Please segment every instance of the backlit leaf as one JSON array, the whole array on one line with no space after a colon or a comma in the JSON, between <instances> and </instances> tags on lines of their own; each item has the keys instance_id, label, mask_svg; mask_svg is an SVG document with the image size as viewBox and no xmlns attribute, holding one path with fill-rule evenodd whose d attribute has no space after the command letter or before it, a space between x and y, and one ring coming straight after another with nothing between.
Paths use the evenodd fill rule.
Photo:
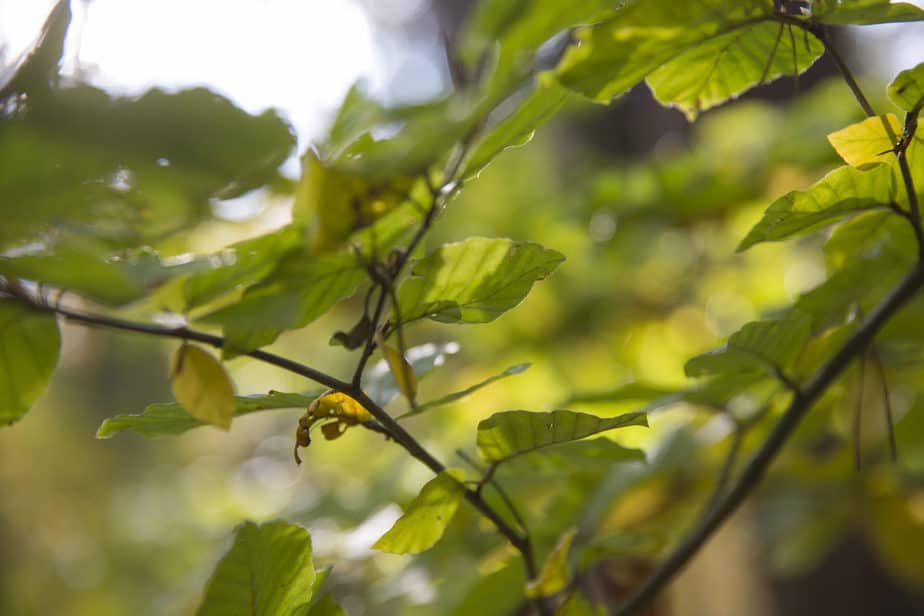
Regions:
<instances>
[{"instance_id":1,"label":"backlit leaf","mask_svg":"<svg viewBox=\"0 0 924 616\"><path fill-rule=\"evenodd\" d=\"M402 515L389 530L372 547L378 550L396 554L419 553L430 548L438 542L455 513L464 494L464 489L461 483L463 476L462 471L450 469L442 472L424 486Z\"/></svg>"},{"instance_id":2,"label":"backlit leaf","mask_svg":"<svg viewBox=\"0 0 924 616\"><path fill-rule=\"evenodd\" d=\"M542 597L552 595L564 590L568 583L570 577L567 558L573 540L577 532L576 528L571 528L563 534L544 562L537 578L526 583L526 597Z\"/></svg>"},{"instance_id":3,"label":"backlit leaf","mask_svg":"<svg viewBox=\"0 0 924 616\"><path fill-rule=\"evenodd\" d=\"M563 255L534 243L520 242L504 239L471 238L462 242L446 244L417 263L413 269L413 275L399 288L398 297L402 319L407 322L426 317L447 323L480 323L492 321L521 302L528 293L534 282L548 276L564 259Z\"/></svg>"},{"instance_id":4,"label":"backlit leaf","mask_svg":"<svg viewBox=\"0 0 924 616\"><path fill-rule=\"evenodd\" d=\"M171 361L170 375L172 392L179 403L195 418L226 430L230 428L231 421L235 408L233 385L224 368L216 358L199 347L184 343L176 350Z\"/></svg>"},{"instance_id":5,"label":"backlit leaf","mask_svg":"<svg viewBox=\"0 0 924 616\"><path fill-rule=\"evenodd\" d=\"M628 426L648 426L645 413L630 413L608 418L567 410L557 410L549 412L509 411L496 413L478 424L477 445L481 456L488 461L496 462L545 447L576 440L601 432Z\"/></svg>"},{"instance_id":6,"label":"backlit leaf","mask_svg":"<svg viewBox=\"0 0 924 616\"><path fill-rule=\"evenodd\" d=\"M913 68L901 71L889 85L887 91L889 98L902 109L909 112L921 108L924 97L924 63L920 63Z\"/></svg>"},{"instance_id":7,"label":"backlit leaf","mask_svg":"<svg viewBox=\"0 0 924 616\"><path fill-rule=\"evenodd\" d=\"M410 364L405 358L397 349L385 344L379 344L384 356L400 392L409 402L414 403L416 398L417 388L417 382L416 377Z\"/></svg>"},{"instance_id":8,"label":"backlit leaf","mask_svg":"<svg viewBox=\"0 0 924 616\"><path fill-rule=\"evenodd\" d=\"M258 525L248 521L238 528L233 545L217 565L205 589L202 601L197 611L197 616L290 616L311 601L316 573L312 561L311 539L307 529L280 521L274 521Z\"/></svg>"},{"instance_id":9,"label":"backlit leaf","mask_svg":"<svg viewBox=\"0 0 924 616\"><path fill-rule=\"evenodd\" d=\"M416 380L420 380L436 368L444 364L447 356L458 352L459 345L454 342L440 344L430 343L406 349L406 357L415 375ZM363 387L366 392L377 404L384 406L390 403L399 395L400 391L388 362L383 359L372 366L367 372L363 380Z\"/></svg>"},{"instance_id":10,"label":"backlit leaf","mask_svg":"<svg viewBox=\"0 0 924 616\"><path fill-rule=\"evenodd\" d=\"M873 163L890 161L893 147L902 130L900 123L892 113L881 116L871 117L828 135L828 140L844 161L850 165L857 167Z\"/></svg>"},{"instance_id":11,"label":"backlit leaf","mask_svg":"<svg viewBox=\"0 0 924 616\"><path fill-rule=\"evenodd\" d=\"M837 25L848 24L863 25L924 20L924 10L906 2L891 2L891 0L814 0L811 4L811 14L814 20L827 24Z\"/></svg>"},{"instance_id":12,"label":"backlit leaf","mask_svg":"<svg viewBox=\"0 0 924 616\"><path fill-rule=\"evenodd\" d=\"M60 345L60 335L55 317L49 314L32 311L16 301L0 298L0 426L11 425L23 417L32 405L44 391L58 360Z\"/></svg>"}]
</instances>

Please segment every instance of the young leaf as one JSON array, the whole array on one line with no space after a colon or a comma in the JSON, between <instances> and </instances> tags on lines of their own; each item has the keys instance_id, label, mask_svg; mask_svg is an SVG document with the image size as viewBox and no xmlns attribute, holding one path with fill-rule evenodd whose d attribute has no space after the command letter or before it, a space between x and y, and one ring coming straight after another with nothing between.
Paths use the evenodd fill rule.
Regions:
<instances>
[{"instance_id":1,"label":"young leaf","mask_svg":"<svg viewBox=\"0 0 924 616\"><path fill-rule=\"evenodd\" d=\"M564 590L568 583L570 577L567 558L573 540L577 532L577 528L570 528L562 535L556 545L547 557L537 578L528 582L526 586L526 596L531 598L549 596Z\"/></svg>"},{"instance_id":2,"label":"young leaf","mask_svg":"<svg viewBox=\"0 0 924 616\"><path fill-rule=\"evenodd\" d=\"M895 200L893 176L890 166L886 164L877 164L871 168L862 170L847 165L834 170L805 191L792 191L771 204L760 221L752 228L738 246L737 251L743 251L760 242L781 240L817 229L860 211L889 207Z\"/></svg>"},{"instance_id":3,"label":"young leaf","mask_svg":"<svg viewBox=\"0 0 924 616\"><path fill-rule=\"evenodd\" d=\"M485 460L496 462L545 447L576 440L604 431L629 426L647 426L647 420L644 413L629 413L609 418L604 418L589 414L566 410L558 410L549 412L509 411L496 413L479 423L476 442L480 453Z\"/></svg>"},{"instance_id":4,"label":"young leaf","mask_svg":"<svg viewBox=\"0 0 924 616\"><path fill-rule=\"evenodd\" d=\"M225 430L229 430L235 407L233 386L222 364L210 354L199 347L183 343L172 356L170 372L171 389L178 402L195 418Z\"/></svg>"},{"instance_id":5,"label":"young leaf","mask_svg":"<svg viewBox=\"0 0 924 616\"><path fill-rule=\"evenodd\" d=\"M480 323L492 321L521 302L528 293L534 282L548 276L564 259L564 255L536 244L503 239L470 238L462 242L446 244L416 264L412 276L399 289L398 296L402 319L407 322L426 317L448 323Z\"/></svg>"},{"instance_id":6,"label":"young leaf","mask_svg":"<svg viewBox=\"0 0 924 616\"><path fill-rule=\"evenodd\" d=\"M899 107L908 112L919 110L924 102L924 63L920 63L913 68L901 71L889 85L887 91L889 98Z\"/></svg>"},{"instance_id":7,"label":"young leaf","mask_svg":"<svg viewBox=\"0 0 924 616\"><path fill-rule=\"evenodd\" d=\"M525 372L529 368L531 364L527 363L522 363L510 367L498 374L492 376L463 390L449 394L441 398L417 406L416 408L400 417L401 418L412 416L433 408L451 403L464 398L482 388L502 379Z\"/></svg>"},{"instance_id":8,"label":"young leaf","mask_svg":"<svg viewBox=\"0 0 924 616\"><path fill-rule=\"evenodd\" d=\"M751 373L767 373L774 375L795 360L810 333L811 319L804 314L796 313L783 320L770 320L747 323L730 337L725 347L694 357L685 364L686 376L695 377L711 375L733 375Z\"/></svg>"},{"instance_id":9,"label":"young leaf","mask_svg":"<svg viewBox=\"0 0 924 616\"><path fill-rule=\"evenodd\" d=\"M312 561L311 539L308 531L301 527L280 520L257 525L249 521L238 527L232 547L220 561L207 584L202 601L197 611L198 616L291 616L311 601L316 573Z\"/></svg>"},{"instance_id":10,"label":"young leaf","mask_svg":"<svg viewBox=\"0 0 924 616\"><path fill-rule=\"evenodd\" d=\"M207 424L191 415L178 403L149 404L141 414L127 414L105 419L97 430L96 437L101 439L110 438L120 432L129 430L146 437L155 437L167 435L178 435L190 430ZM276 392L254 395L234 396L234 417L264 410L296 408L307 408L324 390L302 394Z\"/></svg>"},{"instance_id":11,"label":"young leaf","mask_svg":"<svg viewBox=\"0 0 924 616\"><path fill-rule=\"evenodd\" d=\"M415 554L427 550L438 542L455 513L464 493L464 488L461 482L463 475L459 470L450 469L440 473L426 484L397 521L372 547L378 550L395 554Z\"/></svg>"},{"instance_id":12,"label":"young leaf","mask_svg":"<svg viewBox=\"0 0 924 616\"><path fill-rule=\"evenodd\" d=\"M871 117L828 135L828 140L844 161L851 166L857 167L872 163L885 162L891 160L891 153L897 138L903 130L897 118L892 113L881 116Z\"/></svg>"},{"instance_id":13,"label":"young leaf","mask_svg":"<svg viewBox=\"0 0 924 616\"><path fill-rule=\"evenodd\" d=\"M30 310L17 301L0 298L0 426L11 425L23 417L38 397L42 394L57 363L60 347L60 336L56 319L51 315Z\"/></svg>"}]
</instances>

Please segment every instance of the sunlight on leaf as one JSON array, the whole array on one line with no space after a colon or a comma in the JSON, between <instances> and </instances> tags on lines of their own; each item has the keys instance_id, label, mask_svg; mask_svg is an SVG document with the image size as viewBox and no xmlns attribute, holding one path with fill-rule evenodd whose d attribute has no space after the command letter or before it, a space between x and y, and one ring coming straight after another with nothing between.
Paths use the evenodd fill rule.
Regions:
<instances>
[{"instance_id":1,"label":"sunlight on leaf","mask_svg":"<svg viewBox=\"0 0 924 616\"><path fill-rule=\"evenodd\" d=\"M902 71L896 77L888 86L887 91L889 98L902 109L908 112L920 109L924 100L924 63L920 63L913 68Z\"/></svg>"},{"instance_id":2,"label":"sunlight on leaf","mask_svg":"<svg viewBox=\"0 0 924 616\"><path fill-rule=\"evenodd\" d=\"M199 347L183 343L172 356L170 371L171 389L178 402L195 418L225 430L229 430L235 407L233 385L222 364L213 356Z\"/></svg>"},{"instance_id":3,"label":"sunlight on leaf","mask_svg":"<svg viewBox=\"0 0 924 616\"><path fill-rule=\"evenodd\" d=\"M858 167L872 163L885 162L890 160L895 141L902 131L899 121L892 113L887 115L869 118L828 135L828 140L844 161L851 166ZM886 128L887 122L892 134Z\"/></svg>"}]
</instances>

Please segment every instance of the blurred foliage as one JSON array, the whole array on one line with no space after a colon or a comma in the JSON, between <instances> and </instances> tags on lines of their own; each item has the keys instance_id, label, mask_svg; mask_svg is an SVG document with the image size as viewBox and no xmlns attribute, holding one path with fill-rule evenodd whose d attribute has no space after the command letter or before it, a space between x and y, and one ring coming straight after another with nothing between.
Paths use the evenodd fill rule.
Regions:
<instances>
[{"instance_id":1,"label":"blurred foliage","mask_svg":"<svg viewBox=\"0 0 924 616\"><path fill-rule=\"evenodd\" d=\"M885 153L903 131L918 193L924 186L921 133L889 116L866 120L841 81L826 81L777 106L754 97L703 114L686 134L665 134L644 160L587 149L573 127L601 115L569 90L606 102L645 79L657 99L692 118L776 76L798 74L812 65L824 48L802 25L920 20L922 12L879 0L811 3L811 13L781 9L775 2L638 0L617 11L611 1L480 3L448 56L461 76L452 95L421 105L387 108L354 87L334 119L328 138L302 154L302 177L292 186L278 172L295 139L273 111L254 117L205 89L121 99L82 83L59 83L54 66L66 2L58 2L33 53L0 82L0 612L13 614L236 613L234 605L259 604L272 614L507 614L523 609L525 597L561 594L559 614L595 614L637 585L709 504L731 451L741 461L760 446L790 397L785 379L803 380L825 363L918 257L913 229L895 212L911 206L896 158ZM924 400L921 397L922 298L916 296L827 391L777 461L751 508L778 575L792 575L814 566L843 535L861 530L891 571L913 588L924 588ZM436 477L378 431L362 406L343 407L315 401L326 391L245 355L263 347L334 375L349 375L377 334L389 357L377 353L363 374L363 391L405 423L427 450L452 467ZM56 308L221 328L224 370L207 354L191 386L167 359L181 345L69 325L23 307ZM259 220L230 225L214 219L216 202L256 191L271 204L280 194L292 202L292 219L268 233ZM514 549L472 508L461 502L473 488L508 525L529 528L541 573L528 581ZM301 467L291 461L304 408L315 408L309 423L339 437L347 414L355 428L345 436L304 447ZM921 66L904 71L888 89L902 110L921 110ZM49 391L26 415L59 354ZM528 147L534 129L559 113Z\"/></svg>"}]
</instances>

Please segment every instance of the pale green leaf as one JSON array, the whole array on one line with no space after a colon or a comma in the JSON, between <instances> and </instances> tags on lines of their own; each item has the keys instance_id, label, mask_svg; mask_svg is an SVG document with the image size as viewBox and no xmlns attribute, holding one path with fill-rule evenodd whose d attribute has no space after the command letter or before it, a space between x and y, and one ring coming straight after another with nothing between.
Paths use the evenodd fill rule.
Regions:
<instances>
[{"instance_id":1,"label":"pale green leaf","mask_svg":"<svg viewBox=\"0 0 924 616\"><path fill-rule=\"evenodd\" d=\"M895 200L895 189L891 167L885 164L877 164L871 168L862 170L847 165L834 170L805 191L793 191L772 203L767 209L762 218L749 232L736 249L742 251L760 242L777 241L814 230L837 221L861 211L877 208L888 208Z\"/></svg>"},{"instance_id":2,"label":"pale green leaf","mask_svg":"<svg viewBox=\"0 0 924 616\"><path fill-rule=\"evenodd\" d=\"M563 255L534 243L513 241L506 239L470 238L462 242L446 244L417 263L413 269L413 275L399 288L398 297L402 320L407 322L426 317L439 321L453 323L480 323L492 321L521 302L536 281L548 276L564 259Z\"/></svg>"},{"instance_id":3,"label":"pale green leaf","mask_svg":"<svg viewBox=\"0 0 924 616\"><path fill-rule=\"evenodd\" d=\"M577 528L571 528L563 534L544 562L537 578L527 582L525 593L527 597L542 597L555 594L565 589L570 577L567 556L574 538L577 533Z\"/></svg>"},{"instance_id":4,"label":"pale green leaf","mask_svg":"<svg viewBox=\"0 0 924 616\"><path fill-rule=\"evenodd\" d=\"M811 13L812 18L822 23L834 25L844 25L848 24L863 25L924 20L924 10L909 3L903 2L892 2L888 0L814 0L811 4L812 8Z\"/></svg>"},{"instance_id":5,"label":"pale green leaf","mask_svg":"<svg viewBox=\"0 0 924 616\"><path fill-rule=\"evenodd\" d=\"M185 343L177 349L172 358L170 371L171 389L177 401L195 418L225 430L229 430L235 407L233 385L222 364L213 356L199 347Z\"/></svg>"},{"instance_id":6,"label":"pale green leaf","mask_svg":"<svg viewBox=\"0 0 924 616\"><path fill-rule=\"evenodd\" d=\"M528 363L521 363L510 367L498 374L489 377L460 391L451 393L438 399L419 405L413 410L402 416L402 418L412 416L418 414L427 410L455 402L468 396L482 388L502 379L525 372L532 365Z\"/></svg>"},{"instance_id":7,"label":"pale green leaf","mask_svg":"<svg viewBox=\"0 0 924 616\"><path fill-rule=\"evenodd\" d=\"M141 414L126 414L106 419L101 424L96 434L97 438L109 438L120 432L129 430L146 437L154 437L168 435L177 435L207 424L192 416L179 403L163 403L148 405ZM302 394L288 393L272 391L268 394L259 394L234 397L234 417L265 410L292 408L307 408L324 390Z\"/></svg>"},{"instance_id":8,"label":"pale green leaf","mask_svg":"<svg viewBox=\"0 0 924 616\"><path fill-rule=\"evenodd\" d=\"M807 315L796 313L783 320L770 320L747 323L730 337L725 347L694 357L685 364L686 376L697 377L712 375L733 375L749 373L763 373L774 375L788 366L796 359L810 333L811 320Z\"/></svg>"},{"instance_id":9,"label":"pale green leaf","mask_svg":"<svg viewBox=\"0 0 924 616\"><path fill-rule=\"evenodd\" d=\"M920 63L913 68L902 71L896 77L888 86L887 91L889 98L898 106L905 111L912 112L919 110L924 102L924 63Z\"/></svg>"},{"instance_id":10,"label":"pale green leaf","mask_svg":"<svg viewBox=\"0 0 924 616\"><path fill-rule=\"evenodd\" d=\"M461 482L463 475L461 471L450 469L440 473L423 487L418 495L409 505L402 516L395 523L372 547L378 550L395 554L415 554L427 550L438 542L455 513L464 495L464 488Z\"/></svg>"},{"instance_id":11,"label":"pale green leaf","mask_svg":"<svg viewBox=\"0 0 924 616\"><path fill-rule=\"evenodd\" d=\"M886 162L891 160L891 155L895 142L903 130L897 119L892 113L881 116L871 117L828 135L828 140L844 161L851 166L857 167L873 163Z\"/></svg>"},{"instance_id":12,"label":"pale green leaf","mask_svg":"<svg viewBox=\"0 0 924 616\"><path fill-rule=\"evenodd\" d=\"M307 529L278 520L258 525L248 521L238 528L233 545L217 566L207 584L202 601L197 611L197 616L290 616L311 600L316 573L312 561L311 539Z\"/></svg>"},{"instance_id":13,"label":"pale green leaf","mask_svg":"<svg viewBox=\"0 0 924 616\"><path fill-rule=\"evenodd\" d=\"M630 413L608 418L567 410L558 410L549 412L509 411L496 413L478 424L477 445L480 453L484 459L494 462L533 451L541 448L577 440L601 432L628 426L648 426L645 413Z\"/></svg>"},{"instance_id":14,"label":"pale green leaf","mask_svg":"<svg viewBox=\"0 0 924 616\"><path fill-rule=\"evenodd\" d=\"M0 426L11 425L23 417L32 405L44 391L57 362L60 348L60 335L55 317L49 314L32 311L17 301L0 298Z\"/></svg>"},{"instance_id":15,"label":"pale green leaf","mask_svg":"<svg viewBox=\"0 0 924 616\"><path fill-rule=\"evenodd\" d=\"M803 33L792 26L769 21L755 23L705 40L701 43L681 53L647 76L647 80L656 98L663 104L677 107L692 121L701 112L736 97L752 87L769 82L783 75L797 75L808 69L824 51L823 45L813 37L804 38Z\"/></svg>"}]
</instances>

